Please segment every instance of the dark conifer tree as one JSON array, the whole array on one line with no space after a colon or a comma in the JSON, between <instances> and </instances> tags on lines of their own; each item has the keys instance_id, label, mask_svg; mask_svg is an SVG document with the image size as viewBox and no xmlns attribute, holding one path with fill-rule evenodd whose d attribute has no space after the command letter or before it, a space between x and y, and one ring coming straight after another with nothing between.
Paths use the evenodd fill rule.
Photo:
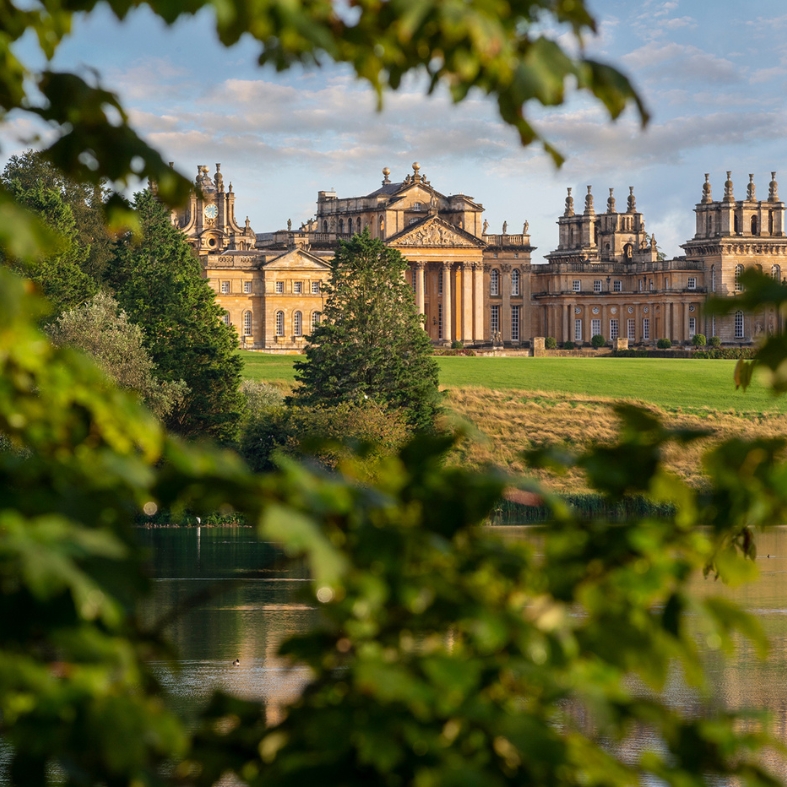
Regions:
<instances>
[{"instance_id":1,"label":"dark conifer tree","mask_svg":"<svg viewBox=\"0 0 787 787\"><path fill-rule=\"evenodd\" d=\"M208 283L200 274L200 264L180 231L171 224L168 212L148 190L135 195L134 207L138 212L142 228L142 241L129 236L119 240L116 258L107 276L120 306L144 331L146 344L160 379L171 381L184 380L189 389L183 403L165 419L168 427L187 437L209 437L226 444L236 442L243 401L239 391L242 363L236 351L238 342L235 330L221 321L223 314Z\"/></svg>"},{"instance_id":2,"label":"dark conifer tree","mask_svg":"<svg viewBox=\"0 0 787 787\"><path fill-rule=\"evenodd\" d=\"M333 261L327 301L321 323L311 334L304 361L296 363L296 377L300 384L294 395L296 403L314 405L371 399L386 406L404 409L409 426L418 429L430 429L440 406L437 365L432 355L431 343L423 327L423 319L417 311L412 290L404 279L408 263L397 250L389 248L366 232L340 244Z\"/></svg>"}]
</instances>

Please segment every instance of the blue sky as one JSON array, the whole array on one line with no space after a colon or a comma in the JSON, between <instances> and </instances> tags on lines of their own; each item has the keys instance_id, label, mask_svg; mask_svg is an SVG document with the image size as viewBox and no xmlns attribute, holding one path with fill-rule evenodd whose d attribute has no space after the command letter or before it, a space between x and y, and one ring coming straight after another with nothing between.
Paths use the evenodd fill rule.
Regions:
<instances>
[{"instance_id":1,"label":"blue sky","mask_svg":"<svg viewBox=\"0 0 787 787\"><path fill-rule=\"evenodd\" d=\"M644 133L631 112L612 125L588 99L577 95L558 111L535 111L537 126L568 158L559 171L537 147L522 149L514 133L498 120L494 104L479 95L453 107L443 94L428 99L417 79L387 97L384 112L375 112L375 96L341 67L278 74L257 66L253 41L244 41L228 51L219 44L207 13L167 28L143 8L120 24L104 10L80 20L56 59L56 66L100 71L104 85L119 93L140 132L191 178L199 164L221 162L226 181L233 181L238 219L248 216L257 233L284 227L289 217L296 226L314 214L317 190L335 188L339 196L360 196L376 189L384 166L390 166L393 179L402 179L415 159L438 191L469 194L484 205L493 231L505 221L515 230L528 218L537 260L557 244L556 218L561 213L567 185L580 197L592 183L598 210L603 210L610 186L622 206L631 185L647 224L669 256L681 253L679 245L693 234L693 208L700 196L703 173L710 172L715 195L721 194L726 169L732 170L737 195L743 197L749 173L754 173L760 199L766 197L771 170L781 171L787 196L787 153L783 144L787 85L787 7L782 0L760 0L756 5L729 0L589 0L600 25L599 36L587 43L591 54L621 66L634 80L652 113L652 121ZM4 156L22 150L34 130L24 119L11 117L0 139Z\"/></svg>"}]
</instances>

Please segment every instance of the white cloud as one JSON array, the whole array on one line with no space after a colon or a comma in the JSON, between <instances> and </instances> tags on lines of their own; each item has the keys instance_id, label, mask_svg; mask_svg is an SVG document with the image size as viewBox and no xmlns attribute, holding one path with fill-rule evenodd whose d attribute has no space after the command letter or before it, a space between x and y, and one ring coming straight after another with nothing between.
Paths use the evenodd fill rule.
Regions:
<instances>
[{"instance_id":1,"label":"white cloud","mask_svg":"<svg viewBox=\"0 0 787 787\"><path fill-rule=\"evenodd\" d=\"M622 64L635 72L639 72L646 81L651 81L678 83L696 82L724 84L734 83L740 79L739 70L732 62L704 51L695 46L672 42L664 44L651 42L621 57Z\"/></svg>"}]
</instances>

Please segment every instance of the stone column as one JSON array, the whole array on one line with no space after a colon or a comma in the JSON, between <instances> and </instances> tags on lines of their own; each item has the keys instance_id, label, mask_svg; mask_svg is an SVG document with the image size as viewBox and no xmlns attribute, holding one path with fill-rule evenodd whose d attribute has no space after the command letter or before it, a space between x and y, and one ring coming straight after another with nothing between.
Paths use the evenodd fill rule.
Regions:
<instances>
[{"instance_id":1,"label":"stone column","mask_svg":"<svg viewBox=\"0 0 787 787\"><path fill-rule=\"evenodd\" d=\"M561 341L565 342L570 339L569 331L570 325L569 304L565 303L562 308L563 312L563 320L562 337Z\"/></svg>"},{"instance_id":2,"label":"stone column","mask_svg":"<svg viewBox=\"0 0 787 787\"><path fill-rule=\"evenodd\" d=\"M452 268L450 263L444 262L442 266L441 273L443 280L443 296L442 300L443 308L443 341L450 344L453 340L452 307Z\"/></svg>"},{"instance_id":3,"label":"stone column","mask_svg":"<svg viewBox=\"0 0 787 787\"><path fill-rule=\"evenodd\" d=\"M462 277L462 341L466 343L473 341L473 283L472 279L473 269L473 265L470 261L461 263Z\"/></svg>"},{"instance_id":4,"label":"stone column","mask_svg":"<svg viewBox=\"0 0 787 787\"><path fill-rule=\"evenodd\" d=\"M504 342L510 342L512 338L511 335L511 305L510 301L511 293L511 264L501 264L502 280L502 305L501 326L502 338ZM522 332L521 319L520 314L520 337Z\"/></svg>"},{"instance_id":5,"label":"stone column","mask_svg":"<svg viewBox=\"0 0 787 787\"><path fill-rule=\"evenodd\" d=\"M474 317L473 334L475 342L480 342L485 339L484 332L484 263L473 263L474 295Z\"/></svg>"},{"instance_id":6,"label":"stone column","mask_svg":"<svg viewBox=\"0 0 787 787\"><path fill-rule=\"evenodd\" d=\"M424 276L425 265L422 261L414 263L416 287L416 302L418 313L422 315L425 313L425 274Z\"/></svg>"}]
</instances>

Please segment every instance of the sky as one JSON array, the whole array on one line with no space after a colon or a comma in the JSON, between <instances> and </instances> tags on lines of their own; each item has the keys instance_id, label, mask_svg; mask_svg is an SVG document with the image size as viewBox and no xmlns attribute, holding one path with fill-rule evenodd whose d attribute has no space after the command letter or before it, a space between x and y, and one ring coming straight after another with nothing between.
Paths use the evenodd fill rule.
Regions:
<instances>
[{"instance_id":1,"label":"sky","mask_svg":"<svg viewBox=\"0 0 787 787\"><path fill-rule=\"evenodd\" d=\"M535 125L568 159L559 170L539 147L522 148L515 132L499 120L494 102L477 93L456 107L443 93L426 98L423 83L414 78L386 97L383 112L376 112L376 97L343 66L279 73L256 66L256 45L249 39L228 50L219 44L208 12L167 27L143 7L120 23L104 9L79 19L55 59L55 67L100 72L102 85L119 94L137 130L191 179L198 165L221 163L225 181L234 183L237 219L249 218L256 233L282 229L290 218L296 226L314 215L317 191L335 189L339 197L364 196L379 187L382 167L391 167L391 180L402 180L415 160L438 192L467 194L484 205L491 232L500 231L504 220L514 232L528 219L536 263L558 244L556 220L563 210L567 187L573 187L579 209L588 185L592 185L597 213L604 210L612 186L621 211L631 185L647 226L668 256L681 255L680 245L694 235L694 204L699 201L705 172L710 173L715 197L721 197L726 170L731 170L737 198L744 197L749 173L754 173L758 198L766 198L770 172L783 170L783 193L787 196L787 152L783 143L787 126L787 5L781 0L742 3L736 0L588 0L599 25L598 35L586 43L589 54L624 69L642 96L653 118L644 132L632 110L612 125L589 98L575 94L561 109L532 109ZM0 132L1 159L30 147L37 130L25 118L12 115ZM33 51L30 39L21 44L25 55Z\"/></svg>"}]
</instances>

